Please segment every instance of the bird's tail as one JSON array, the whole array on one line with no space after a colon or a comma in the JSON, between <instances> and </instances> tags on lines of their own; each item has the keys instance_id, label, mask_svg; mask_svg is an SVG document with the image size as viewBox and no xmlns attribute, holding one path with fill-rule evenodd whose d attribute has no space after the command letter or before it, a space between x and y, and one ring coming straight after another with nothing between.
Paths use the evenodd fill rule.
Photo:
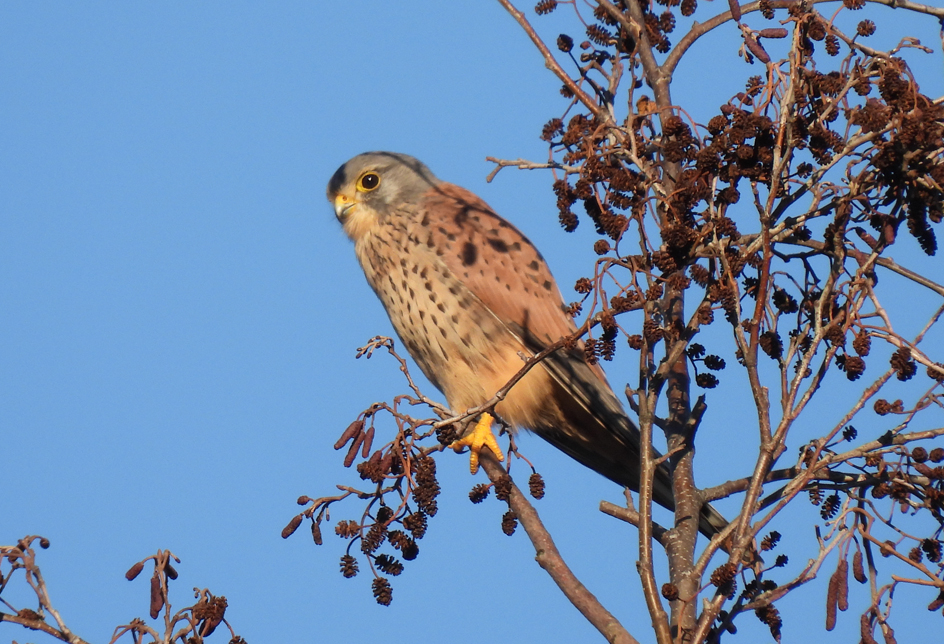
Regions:
<instances>
[{"instance_id":1,"label":"bird's tail","mask_svg":"<svg viewBox=\"0 0 944 644\"><path fill-rule=\"evenodd\" d=\"M540 436L581 463L620 485L638 492L640 485L640 432L627 416L610 387L588 368L581 356L579 361L568 359L546 360L545 364L557 383L569 395L555 396L564 420L551 426L533 428ZM664 508L675 511L671 468L666 462L656 467L653 484L653 500ZM722 515L709 504L704 504L698 519L699 532L710 538L729 524ZM653 449L653 458L660 458L660 454ZM677 517L676 522L685 520L685 517Z\"/></svg>"}]
</instances>

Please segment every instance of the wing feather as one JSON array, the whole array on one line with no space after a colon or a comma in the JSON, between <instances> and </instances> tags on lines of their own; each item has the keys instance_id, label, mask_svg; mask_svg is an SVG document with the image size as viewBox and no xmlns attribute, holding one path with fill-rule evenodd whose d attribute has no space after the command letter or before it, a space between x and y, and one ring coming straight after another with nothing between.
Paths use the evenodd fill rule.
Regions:
<instances>
[{"instance_id":1,"label":"wing feather","mask_svg":"<svg viewBox=\"0 0 944 644\"><path fill-rule=\"evenodd\" d=\"M444 250L442 260L484 304L505 323L519 326L547 344L575 331L574 323L562 313L562 299L556 283L540 253L518 229L497 214L482 200L471 192L452 184L442 183L426 193L420 203L420 213L436 247Z\"/></svg>"}]
</instances>

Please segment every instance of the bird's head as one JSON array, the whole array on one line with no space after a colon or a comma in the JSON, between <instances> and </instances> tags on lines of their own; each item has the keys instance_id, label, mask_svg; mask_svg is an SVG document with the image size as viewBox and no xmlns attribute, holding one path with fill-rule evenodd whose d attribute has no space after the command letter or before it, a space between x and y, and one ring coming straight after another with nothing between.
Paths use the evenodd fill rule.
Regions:
<instances>
[{"instance_id":1,"label":"bird's head","mask_svg":"<svg viewBox=\"0 0 944 644\"><path fill-rule=\"evenodd\" d=\"M407 155L390 152L367 152L354 157L341 166L330 179L327 190L327 197L333 206L337 217L349 237L356 242L366 234L377 224L382 222L396 209L416 202L425 192L441 183L421 161Z\"/></svg>"}]
</instances>

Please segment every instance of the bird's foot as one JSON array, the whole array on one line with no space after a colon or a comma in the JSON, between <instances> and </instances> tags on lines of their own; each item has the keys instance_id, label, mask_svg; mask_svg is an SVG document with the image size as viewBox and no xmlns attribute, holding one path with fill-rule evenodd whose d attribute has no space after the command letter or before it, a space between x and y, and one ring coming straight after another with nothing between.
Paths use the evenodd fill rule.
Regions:
<instances>
[{"instance_id":1,"label":"bird's foot","mask_svg":"<svg viewBox=\"0 0 944 644\"><path fill-rule=\"evenodd\" d=\"M493 418L488 412L482 414L472 431L449 446L458 453L467 445L470 449L470 470L472 474L477 473L479 466L479 455L482 449L487 447L500 461L504 461L504 456L491 429Z\"/></svg>"}]
</instances>

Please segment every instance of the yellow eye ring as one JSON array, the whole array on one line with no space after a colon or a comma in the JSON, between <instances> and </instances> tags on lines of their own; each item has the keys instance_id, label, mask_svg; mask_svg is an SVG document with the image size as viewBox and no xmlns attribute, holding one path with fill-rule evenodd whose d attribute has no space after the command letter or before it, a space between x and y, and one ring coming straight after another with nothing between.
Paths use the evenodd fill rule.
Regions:
<instances>
[{"instance_id":1,"label":"yellow eye ring","mask_svg":"<svg viewBox=\"0 0 944 644\"><path fill-rule=\"evenodd\" d=\"M356 189L361 192L369 192L374 190L380 186L380 176L375 172L369 171L362 174L358 179L356 183Z\"/></svg>"}]
</instances>

